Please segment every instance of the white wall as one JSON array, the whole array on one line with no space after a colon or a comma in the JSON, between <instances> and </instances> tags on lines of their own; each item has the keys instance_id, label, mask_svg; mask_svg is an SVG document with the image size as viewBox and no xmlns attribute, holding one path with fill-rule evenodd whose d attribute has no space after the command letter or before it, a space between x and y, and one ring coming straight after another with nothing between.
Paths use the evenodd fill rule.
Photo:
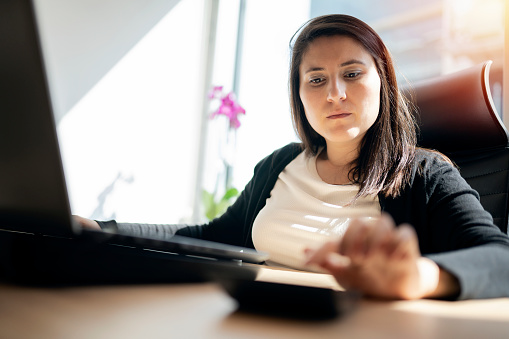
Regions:
<instances>
[{"instance_id":1,"label":"white wall","mask_svg":"<svg viewBox=\"0 0 509 339\"><path fill-rule=\"evenodd\" d=\"M181 0L152 0L148 1L126 0L35 0L37 16L42 32L43 45L49 71L56 116L58 121L66 113L164 16Z\"/></svg>"},{"instance_id":2,"label":"white wall","mask_svg":"<svg viewBox=\"0 0 509 339\"><path fill-rule=\"evenodd\" d=\"M100 219L115 218L120 221L147 222L180 222L192 213L198 135L201 110L202 71L201 64L204 0L165 1L109 0L86 1L52 0L41 0L36 3L42 29L43 40L56 110L60 116L58 130L73 213Z\"/></svg>"}]
</instances>

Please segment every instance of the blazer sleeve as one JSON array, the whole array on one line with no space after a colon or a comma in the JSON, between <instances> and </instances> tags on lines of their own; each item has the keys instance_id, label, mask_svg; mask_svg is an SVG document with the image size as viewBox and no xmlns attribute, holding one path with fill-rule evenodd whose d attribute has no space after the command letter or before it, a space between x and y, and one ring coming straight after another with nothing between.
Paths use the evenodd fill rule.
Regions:
<instances>
[{"instance_id":1,"label":"blazer sleeve","mask_svg":"<svg viewBox=\"0 0 509 339\"><path fill-rule=\"evenodd\" d=\"M425 256L433 260L441 267L456 276L460 282L461 290L459 299L485 298L509 296L509 238L494 224L491 216L482 206L477 192L471 188L461 176L458 170L447 162L441 161L435 159L425 171L423 177L426 183L424 195L427 200L426 211L428 215L427 224L428 231L425 236L430 240L433 251Z\"/></svg>"}]
</instances>

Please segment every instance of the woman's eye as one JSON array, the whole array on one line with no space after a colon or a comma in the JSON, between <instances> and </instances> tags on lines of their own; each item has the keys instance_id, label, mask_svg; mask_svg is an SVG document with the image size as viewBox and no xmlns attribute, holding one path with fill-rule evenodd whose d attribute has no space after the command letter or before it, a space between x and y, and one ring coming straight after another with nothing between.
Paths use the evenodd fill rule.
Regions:
<instances>
[{"instance_id":1,"label":"woman's eye","mask_svg":"<svg viewBox=\"0 0 509 339\"><path fill-rule=\"evenodd\" d=\"M360 72L348 72L350 73L346 73L345 76L347 78L355 78L360 75Z\"/></svg>"},{"instance_id":2,"label":"woman's eye","mask_svg":"<svg viewBox=\"0 0 509 339\"><path fill-rule=\"evenodd\" d=\"M313 78L308 81L312 84L319 84L325 80L322 78Z\"/></svg>"}]
</instances>

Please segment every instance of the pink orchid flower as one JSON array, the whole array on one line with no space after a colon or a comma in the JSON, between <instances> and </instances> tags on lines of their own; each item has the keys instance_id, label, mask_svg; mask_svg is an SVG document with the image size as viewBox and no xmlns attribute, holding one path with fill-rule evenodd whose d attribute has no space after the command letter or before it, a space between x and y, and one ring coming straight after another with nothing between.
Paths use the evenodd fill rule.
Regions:
<instances>
[{"instance_id":1,"label":"pink orchid flower","mask_svg":"<svg viewBox=\"0 0 509 339\"><path fill-rule=\"evenodd\" d=\"M212 119L218 115L225 115L229 119L230 123L230 127L236 129L240 127L240 122L238 118L238 114L245 114L245 109L238 104L236 100L235 96L233 92L228 93L228 94L221 97L222 93L222 86L215 86L209 94L209 98L221 98L221 104L217 110L211 114L210 118Z\"/></svg>"},{"instance_id":2,"label":"pink orchid flower","mask_svg":"<svg viewBox=\"0 0 509 339\"><path fill-rule=\"evenodd\" d=\"M208 98L211 99L220 98L222 94L223 86L214 86L210 92L209 91Z\"/></svg>"}]
</instances>

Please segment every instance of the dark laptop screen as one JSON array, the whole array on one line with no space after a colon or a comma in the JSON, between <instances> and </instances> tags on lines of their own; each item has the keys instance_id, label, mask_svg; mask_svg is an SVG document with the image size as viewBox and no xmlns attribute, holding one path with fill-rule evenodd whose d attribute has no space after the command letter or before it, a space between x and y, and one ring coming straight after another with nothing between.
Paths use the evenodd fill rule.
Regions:
<instances>
[{"instance_id":1,"label":"dark laptop screen","mask_svg":"<svg viewBox=\"0 0 509 339\"><path fill-rule=\"evenodd\" d=\"M0 5L0 223L0 228L23 231L45 233L57 235L71 235L71 225L70 210L58 144L55 125L33 7L31 0L1 0Z\"/></svg>"}]
</instances>

